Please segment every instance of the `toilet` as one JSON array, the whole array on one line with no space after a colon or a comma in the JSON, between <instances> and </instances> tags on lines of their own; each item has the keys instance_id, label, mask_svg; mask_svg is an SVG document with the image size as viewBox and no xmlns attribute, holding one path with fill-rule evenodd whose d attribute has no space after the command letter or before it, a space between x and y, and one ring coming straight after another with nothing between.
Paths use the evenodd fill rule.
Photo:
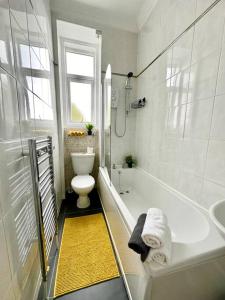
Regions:
<instances>
[{"instance_id":1,"label":"toilet","mask_svg":"<svg viewBox=\"0 0 225 300\"><path fill-rule=\"evenodd\" d=\"M88 196L88 195L92 190L95 184L95 181L93 177L89 175L92 172L94 163L95 154L93 153L71 153L72 163L74 172L76 176L72 179L71 184L72 188L79 196L78 200L77 201L77 207L80 208L86 208L90 206L90 200Z\"/></svg>"}]
</instances>

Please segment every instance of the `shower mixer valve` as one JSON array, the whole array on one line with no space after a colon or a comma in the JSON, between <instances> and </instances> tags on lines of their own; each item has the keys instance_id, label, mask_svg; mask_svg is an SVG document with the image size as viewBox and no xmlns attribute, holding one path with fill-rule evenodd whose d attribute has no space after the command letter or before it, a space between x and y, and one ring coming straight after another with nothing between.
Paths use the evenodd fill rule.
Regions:
<instances>
[{"instance_id":1,"label":"shower mixer valve","mask_svg":"<svg viewBox=\"0 0 225 300\"><path fill-rule=\"evenodd\" d=\"M142 108L146 105L146 98L145 97L141 99L139 99L131 103L131 108L135 109Z\"/></svg>"}]
</instances>

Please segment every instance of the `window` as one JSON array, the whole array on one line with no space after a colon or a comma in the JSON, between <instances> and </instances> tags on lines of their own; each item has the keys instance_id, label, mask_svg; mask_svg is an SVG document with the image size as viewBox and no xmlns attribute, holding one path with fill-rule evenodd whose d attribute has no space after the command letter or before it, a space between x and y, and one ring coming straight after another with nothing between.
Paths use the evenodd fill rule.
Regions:
<instances>
[{"instance_id":1,"label":"window","mask_svg":"<svg viewBox=\"0 0 225 300\"><path fill-rule=\"evenodd\" d=\"M71 81L70 84L70 90L71 110L71 120L74 122L91 122L91 118L92 96L92 86L90 83L76 82Z\"/></svg>"},{"instance_id":2,"label":"window","mask_svg":"<svg viewBox=\"0 0 225 300\"><path fill-rule=\"evenodd\" d=\"M66 49L66 73L68 92L68 119L69 123L80 123L93 122L94 106L95 82L95 58L94 53L89 53L85 52L77 51L73 49Z\"/></svg>"},{"instance_id":3,"label":"window","mask_svg":"<svg viewBox=\"0 0 225 300\"><path fill-rule=\"evenodd\" d=\"M80 54L68 52L66 53L67 67L67 73L69 74L73 74L77 75L93 77L94 75L94 58L95 57L91 56Z\"/></svg>"}]
</instances>

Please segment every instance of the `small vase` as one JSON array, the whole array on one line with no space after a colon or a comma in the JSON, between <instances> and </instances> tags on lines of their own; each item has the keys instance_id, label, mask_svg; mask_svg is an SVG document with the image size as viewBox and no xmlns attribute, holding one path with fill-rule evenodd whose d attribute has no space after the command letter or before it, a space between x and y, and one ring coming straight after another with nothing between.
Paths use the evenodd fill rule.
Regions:
<instances>
[{"instance_id":1,"label":"small vase","mask_svg":"<svg viewBox=\"0 0 225 300\"><path fill-rule=\"evenodd\" d=\"M92 135L92 130L89 130L87 131L88 135Z\"/></svg>"},{"instance_id":2,"label":"small vase","mask_svg":"<svg viewBox=\"0 0 225 300\"><path fill-rule=\"evenodd\" d=\"M132 168L132 163L128 163L127 166L128 164L128 168Z\"/></svg>"}]
</instances>

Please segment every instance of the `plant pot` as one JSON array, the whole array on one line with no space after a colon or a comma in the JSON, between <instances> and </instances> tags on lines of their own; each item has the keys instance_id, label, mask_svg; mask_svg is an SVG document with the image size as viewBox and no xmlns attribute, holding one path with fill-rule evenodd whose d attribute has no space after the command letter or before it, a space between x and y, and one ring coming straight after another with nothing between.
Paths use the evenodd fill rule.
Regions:
<instances>
[{"instance_id":1,"label":"plant pot","mask_svg":"<svg viewBox=\"0 0 225 300\"><path fill-rule=\"evenodd\" d=\"M127 162L128 168L132 168L133 164L132 163L128 163Z\"/></svg>"},{"instance_id":2,"label":"plant pot","mask_svg":"<svg viewBox=\"0 0 225 300\"><path fill-rule=\"evenodd\" d=\"M89 130L87 131L88 135L92 135L92 130Z\"/></svg>"}]
</instances>

